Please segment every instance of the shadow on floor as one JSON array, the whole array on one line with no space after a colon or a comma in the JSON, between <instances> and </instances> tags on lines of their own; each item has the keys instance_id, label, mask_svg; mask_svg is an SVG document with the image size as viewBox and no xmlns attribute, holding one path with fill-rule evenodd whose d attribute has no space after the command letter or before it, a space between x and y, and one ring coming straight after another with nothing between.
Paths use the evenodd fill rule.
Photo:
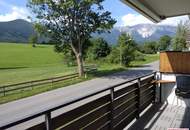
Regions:
<instances>
[{"instance_id":1,"label":"shadow on floor","mask_svg":"<svg viewBox=\"0 0 190 130\"><path fill-rule=\"evenodd\" d=\"M166 108L167 108L168 104L163 104L157 103L153 105L140 117L128 130L150 130L154 125L159 118Z\"/></svg>"},{"instance_id":2,"label":"shadow on floor","mask_svg":"<svg viewBox=\"0 0 190 130\"><path fill-rule=\"evenodd\" d=\"M181 123L182 122L180 125L180 128L189 128L190 130L190 108L188 107L186 107L184 111L184 112L182 119ZM178 118L178 120L179 120L179 119Z\"/></svg>"}]
</instances>

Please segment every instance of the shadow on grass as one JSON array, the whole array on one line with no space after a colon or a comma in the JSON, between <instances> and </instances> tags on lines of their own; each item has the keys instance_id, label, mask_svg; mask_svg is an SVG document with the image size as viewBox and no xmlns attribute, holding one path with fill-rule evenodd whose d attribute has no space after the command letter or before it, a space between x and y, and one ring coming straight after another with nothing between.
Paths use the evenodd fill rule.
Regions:
<instances>
[{"instance_id":1,"label":"shadow on grass","mask_svg":"<svg viewBox=\"0 0 190 130\"><path fill-rule=\"evenodd\" d=\"M49 46L47 45L36 45L36 46L32 48L47 48Z\"/></svg>"},{"instance_id":2,"label":"shadow on grass","mask_svg":"<svg viewBox=\"0 0 190 130\"><path fill-rule=\"evenodd\" d=\"M119 72L127 70L128 69L122 68L115 68L117 69L105 70L100 70L89 72L88 71L88 75L95 77L100 77L105 76Z\"/></svg>"},{"instance_id":3,"label":"shadow on grass","mask_svg":"<svg viewBox=\"0 0 190 130\"><path fill-rule=\"evenodd\" d=\"M151 67L151 65L131 65L128 67L133 68L147 67Z\"/></svg>"},{"instance_id":4,"label":"shadow on grass","mask_svg":"<svg viewBox=\"0 0 190 130\"><path fill-rule=\"evenodd\" d=\"M10 68L10 70L14 69L18 69L29 68L27 67L4 67L0 68L0 70L9 70Z\"/></svg>"}]
</instances>

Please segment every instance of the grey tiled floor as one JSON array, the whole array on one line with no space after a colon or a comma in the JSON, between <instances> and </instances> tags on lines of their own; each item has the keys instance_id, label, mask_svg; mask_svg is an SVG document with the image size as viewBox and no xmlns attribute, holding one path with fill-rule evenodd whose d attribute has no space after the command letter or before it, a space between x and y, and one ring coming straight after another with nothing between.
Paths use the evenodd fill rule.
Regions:
<instances>
[{"instance_id":1,"label":"grey tiled floor","mask_svg":"<svg viewBox=\"0 0 190 130\"><path fill-rule=\"evenodd\" d=\"M184 108L182 107L165 104L157 104L152 106L151 106L149 110L148 110L140 117L138 121L129 128L129 130L166 130L169 128L190 128L190 108Z\"/></svg>"}]
</instances>

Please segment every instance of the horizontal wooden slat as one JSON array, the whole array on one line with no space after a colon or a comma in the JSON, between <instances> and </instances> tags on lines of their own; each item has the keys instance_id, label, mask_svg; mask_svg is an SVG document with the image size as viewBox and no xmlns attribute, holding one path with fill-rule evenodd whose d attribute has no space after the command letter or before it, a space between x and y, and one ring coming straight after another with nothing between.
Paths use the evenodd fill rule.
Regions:
<instances>
[{"instance_id":1,"label":"horizontal wooden slat","mask_svg":"<svg viewBox=\"0 0 190 130\"><path fill-rule=\"evenodd\" d=\"M75 119L93 110L94 109L95 109L109 102L110 100L110 95L106 95L93 101L83 105L77 108L58 116L52 119L53 127L56 128L57 128L69 122L70 122ZM42 123L32 127L31 130L41 127L41 128L45 127L42 125L45 123Z\"/></svg>"},{"instance_id":2,"label":"horizontal wooden slat","mask_svg":"<svg viewBox=\"0 0 190 130\"><path fill-rule=\"evenodd\" d=\"M152 96L154 96L154 91L152 90L153 91L149 91L145 94L141 96L140 101L141 103L139 104L142 104Z\"/></svg>"},{"instance_id":3,"label":"horizontal wooden slat","mask_svg":"<svg viewBox=\"0 0 190 130\"><path fill-rule=\"evenodd\" d=\"M146 94L148 90L149 91L154 90L155 85L154 87L153 85L151 86L150 87L145 89L140 92L141 95L144 95L145 92Z\"/></svg>"},{"instance_id":4,"label":"horizontal wooden slat","mask_svg":"<svg viewBox=\"0 0 190 130\"><path fill-rule=\"evenodd\" d=\"M154 76L155 75L151 76L142 80L143 81L140 81L141 86L145 84L147 84L154 80Z\"/></svg>"},{"instance_id":5,"label":"horizontal wooden slat","mask_svg":"<svg viewBox=\"0 0 190 130\"><path fill-rule=\"evenodd\" d=\"M53 121L55 128L56 128L73 120L87 113L92 110L97 108L98 107L107 103L110 102L110 95L107 95L102 97L98 99L96 99L96 100L86 104L82 106L64 114L53 119Z\"/></svg>"},{"instance_id":6,"label":"horizontal wooden slat","mask_svg":"<svg viewBox=\"0 0 190 130\"><path fill-rule=\"evenodd\" d=\"M138 84L136 83L135 83L131 85L128 85L125 87L114 92L114 98L116 98L124 94L125 94L130 91L136 88L137 88Z\"/></svg>"},{"instance_id":7,"label":"horizontal wooden slat","mask_svg":"<svg viewBox=\"0 0 190 130\"><path fill-rule=\"evenodd\" d=\"M114 101L114 106L113 104L114 108L115 108L119 106L121 104L125 102L129 99L137 96L137 89L137 88L130 91L125 95L123 95L123 96L119 98Z\"/></svg>"},{"instance_id":8,"label":"horizontal wooden slat","mask_svg":"<svg viewBox=\"0 0 190 130\"><path fill-rule=\"evenodd\" d=\"M110 122L106 124L100 128L98 129L101 130L110 130L110 125L111 127L110 123Z\"/></svg>"},{"instance_id":9,"label":"horizontal wooden slat","mask_svg":"<svg viewBox=\"0 0 190 130\"><path fill-rule=\"evenodd\" d=\"M155 83L146 83L148 84L141 85L140 90L141 88L141 91L147 88L148 88L154 84Z\"/></svg>"},{"instance_id":10,"label":"horizontal wooden slat","mask_svg":"<svg viewBox=\"0 0 190 130\"><path fill-rule=\"evenodd\" d=\"M121 130L125 128L133 119L135 119L137 111L138 110L132 110L130 114L124 118L121 122L114 127L115 130Z\"/></svg>"},{"instance_id":11,"label":"horizontal wooden slat","mask_svg":"<svg viewBox=\"0 0 190 130\"><path fill-rule=\"evenodd\" d=\"M150 98L143 103L140 107L140 112L141 112L147 107L151 104L154 98L154 96L151 96Z\"/></svg>"},{"instance_id":12,"label":"horizontal wooden slat","mask_svg":"<svg viewBox=\"0 0 190 130\"><path fill-rule=\"evenodd\" d=\"M116 118L115 116L114 122L114 126L116 126L124 119L130 115L134 113L137 115L136 111L137 113L137 108L136 103L134 103L129 106L122 112L118 115L117 116Z\"/></svg>"},{"instance_id":13,"label":"horizontal wooden slat","mask_svg":"<svg viewBox=\"0 0 190 130\"><path fill-rule=\"evenodd\" d=\"M104 106L100 108L99 108L96 110L90 113L89 113L86 115L78 119L76 119L71 123L70 123L67 125L61 128L63 130L78 130L88 125L99 118L100 117L108 113L110 109L110 104L108 104Z\"/></svg>"},{"instance_id":14,"label":"horizontal wooden slat","mask_svg":"<svg viewBox=\"0 0 190 130\"><path fill-rule=\"evenodd\" d=\"M125 102L119 106L114 110L114 117L116 117L117 116L121 113L127 108L131 105L133 104L137 104L137 98L136 100L137 97L138 96L134 97L133 97L129 99Z\"/></svg>"},{"instance_id":15,"label":"horizontal wooden slat","mask_svg":"<svg viewBox=\"0 0 190 130\"><path fill-rule=\"evenodd\" d=\"M84 130L94 130L99 128L100 127L105 127L108 123L109 125L110 119L110 112L101 117L96 120L84 128L81 129Z\"/></svg>"}]
</instances>

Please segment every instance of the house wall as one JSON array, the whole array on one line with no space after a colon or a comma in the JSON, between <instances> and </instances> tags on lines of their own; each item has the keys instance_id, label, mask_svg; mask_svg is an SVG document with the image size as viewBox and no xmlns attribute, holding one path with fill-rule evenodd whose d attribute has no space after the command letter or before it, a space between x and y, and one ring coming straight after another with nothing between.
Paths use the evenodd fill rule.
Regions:
<instances>
[{"instance_id":1,"label":"house wall","mask_svg":"<svg viewBox=\"0 0 190 130\"><path fill-rule=\"evenodd\" d=\"M160 55L160 72L167 73L177 73L190 74L190 59L189 61L190 57L190 52L176 52L171 51L167 52L161 52Z\"/></svg>"},{"instance_id":2,"label":"house wall","mask_svg":"<svg viewBox=\"0 0 190 130\"><path fill-rule=\"evenodd\" d=\"M162 84L162 102L169 103L167 104L175 105L183 107L190 107L190 99L185 99L177 97L175 94L176 83L164 83L166 84ZM159 80L170 80L172 81L176 80L176 76L180 74L173 74L161 73L159 78L161 79Z\"/></svg>"}]
</instances>

